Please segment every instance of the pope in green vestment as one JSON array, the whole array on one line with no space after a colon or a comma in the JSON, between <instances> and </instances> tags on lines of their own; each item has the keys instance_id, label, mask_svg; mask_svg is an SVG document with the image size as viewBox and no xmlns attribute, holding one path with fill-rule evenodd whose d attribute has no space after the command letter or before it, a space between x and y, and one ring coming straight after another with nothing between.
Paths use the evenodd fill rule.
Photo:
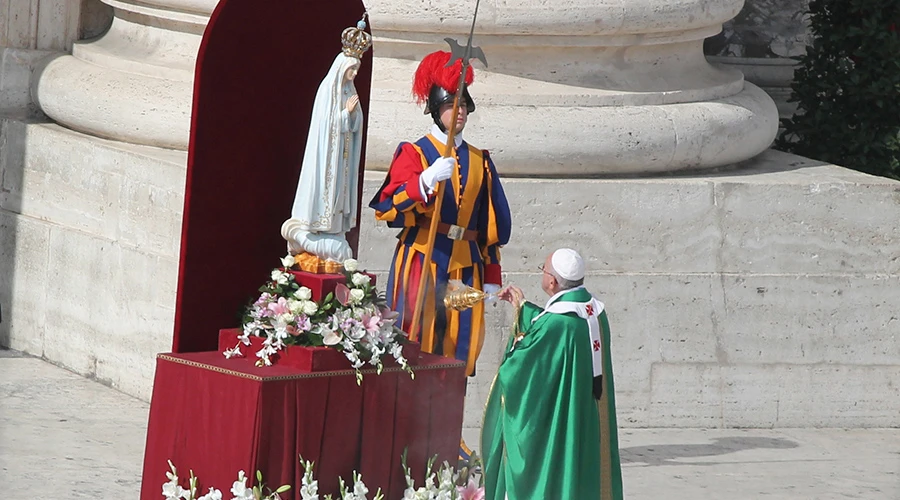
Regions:
<instances>
[{"instance_id":1,"label":"pope in green vestment","mask_svg":"<svg viewBox=\"0 0 900 500\"><path fill-rule=\"evenodd\" d=\"M518 321L518 335L511 339L493 384L485 412L482 442L486 500L619 500L623 498L618 445L608 321L603 306L582 285L584 274L583 260L574 250L562 249L550 255L545 263L542 287L551 297L544 308L523 300L521 289L509 287L501 292L500 298L521 305Z\"/></svg>"}]
</instances>

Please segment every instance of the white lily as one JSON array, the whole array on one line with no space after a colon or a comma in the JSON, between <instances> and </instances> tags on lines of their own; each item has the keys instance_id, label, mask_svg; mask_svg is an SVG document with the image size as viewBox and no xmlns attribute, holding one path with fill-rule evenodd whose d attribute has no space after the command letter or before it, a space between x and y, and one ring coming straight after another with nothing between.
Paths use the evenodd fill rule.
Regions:
<instances>
[{"instance_id":1,"label":"white lily","mask_svg":"<svg viewBox=\"0 0 900 500\"><path fill-rule=\"evenodd\" d=\"M233 357L243 357L243 354L240 349L240 344L230 349L226 349L223 354L227 360Z\"/></svg>"},{"instance_id":2,"label":"white lily","mask_svg":"<svg viewBox=\"0 0 900 500\"><path fill-rule=\"evenodd\" d=\"M221 491L214 488L210 487L210 491L206 494L198 498L197 500L223 500L223 495Z\"/></svg>"},{"instance_id":3,"label":"white lily","mask_svg":"<svg viewBox=\"0 0 900 500\"><path fill-rule=\"evenodd\" d=\"M234 482L232 487L231 492L234 497L232 500L254 500L253 495L252 488L248 488L246 483L248 479L242 469L238 475L238 480Z\"/></svg>"}]
</instances>

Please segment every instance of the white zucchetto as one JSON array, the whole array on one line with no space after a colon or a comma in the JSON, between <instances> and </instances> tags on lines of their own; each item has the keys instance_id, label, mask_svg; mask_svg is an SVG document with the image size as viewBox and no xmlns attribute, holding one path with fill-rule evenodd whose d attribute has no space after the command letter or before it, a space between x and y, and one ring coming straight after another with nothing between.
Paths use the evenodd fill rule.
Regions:
<instances>
[{"instance_id":1,"label":"white zucchetto","mask_svg":"<svg viewBox=\"0 0 900 500\"><path fill-rule=\"evenodd\" d=\"M577 281L583 279L585 275L585 265L583 259L575 250L568 248L563 248L555 251L551 257L551 264L554 270L560 278L570 281Z\"/></svg>"}]
</instances>

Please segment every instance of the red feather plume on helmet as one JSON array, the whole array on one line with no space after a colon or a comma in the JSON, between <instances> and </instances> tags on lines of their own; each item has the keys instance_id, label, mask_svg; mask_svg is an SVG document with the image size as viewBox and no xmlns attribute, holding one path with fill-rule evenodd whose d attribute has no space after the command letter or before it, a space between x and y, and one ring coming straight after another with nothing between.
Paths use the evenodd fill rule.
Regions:
<instances>
[{"instance_id":1,"label":"red feather plume on helmet","mask_svg":"<svg viewBox=\"0 0 900 500\"><path fill-rule=\"evenodd\" d=\"M419 105L427 101L432 85L437 85L451 94L456 94L459 77L462 70L462 60L457 60L451 67L446 67L451 55L448 51L436 51L426 56L420 63L415 73L412 91ZM465 82L467 86L472 84L474 80L474 69L470 66L467 72Z\"/></svg>"}]
</instances>

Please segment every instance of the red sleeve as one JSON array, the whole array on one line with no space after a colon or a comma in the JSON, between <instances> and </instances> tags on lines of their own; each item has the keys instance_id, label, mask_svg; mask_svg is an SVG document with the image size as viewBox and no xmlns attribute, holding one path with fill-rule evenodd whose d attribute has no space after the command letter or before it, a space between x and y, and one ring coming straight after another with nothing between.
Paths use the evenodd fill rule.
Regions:
<instances>
[{"instance_id":1,"label":"red sleeve","mask_svg":"<svg viewBox=\"0 0 900 500\"><path fill-rule=\"evenodd\" d=\"M489 284L502 285L502 281L501 268L500 264L493 264L489 263L484 265L484 283Z\"/></svg>"},{"instance_id":2,"label":"red sleeve","mask_svg":"<svg viewBox=\"0 0 900 500\"><path fill-rule=\"evenodd\" d=\"M421 203L425 203L419 187L419 177L424 169L423 164L423 158L413 146L409 143L404 143L398 149L391 164L389 171L389 181L382 191L380 201L383 201L392 196L404 185L409 199Z\"/></svg>"}]
</instances>

